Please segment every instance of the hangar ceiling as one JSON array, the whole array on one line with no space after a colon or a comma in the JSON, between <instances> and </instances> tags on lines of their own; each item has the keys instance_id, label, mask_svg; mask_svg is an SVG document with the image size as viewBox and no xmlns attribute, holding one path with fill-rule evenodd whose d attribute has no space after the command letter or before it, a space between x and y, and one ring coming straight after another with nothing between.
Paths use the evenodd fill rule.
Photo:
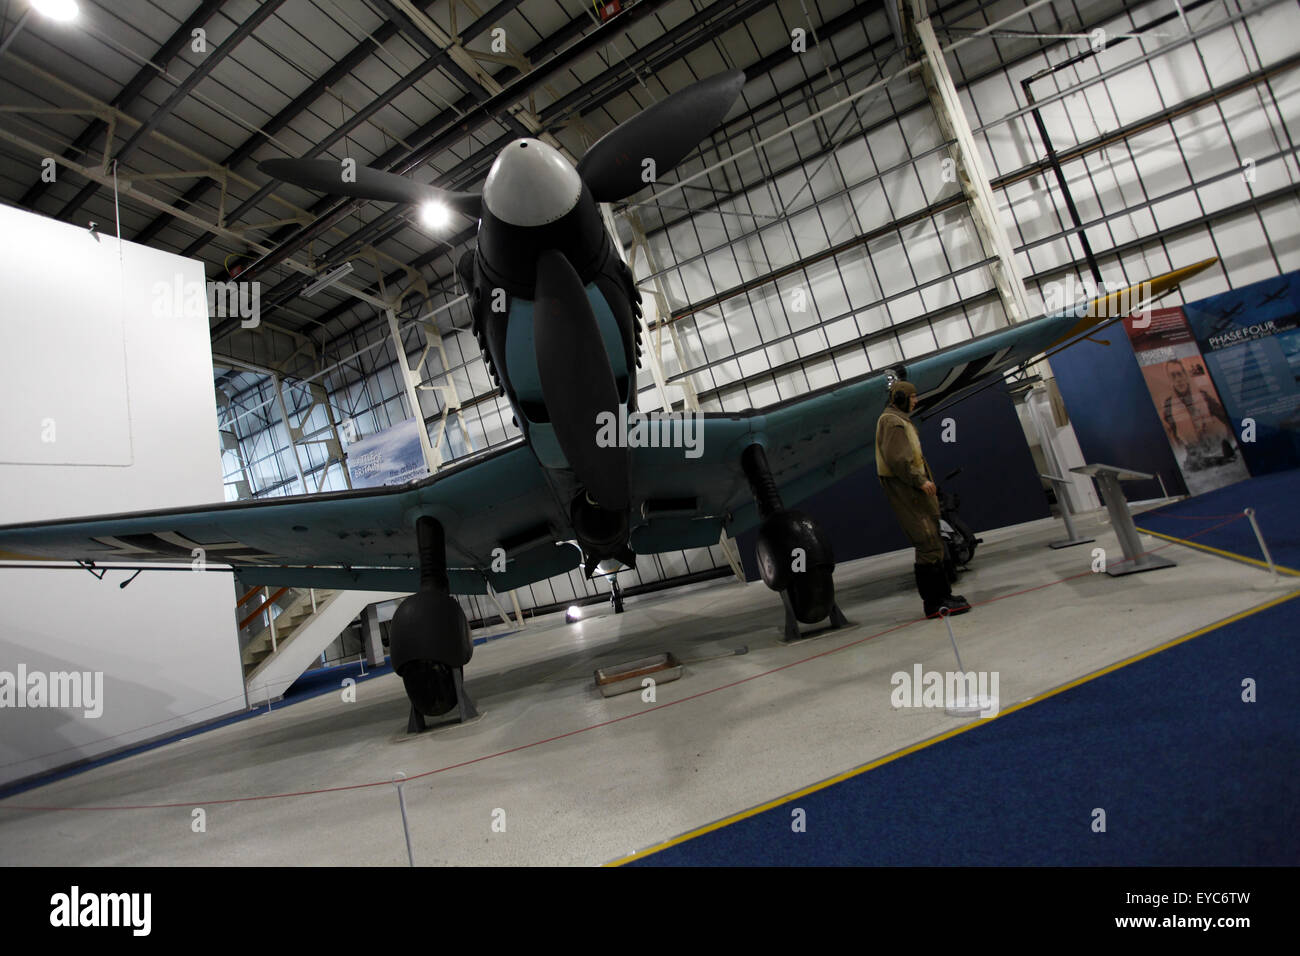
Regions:
<instances>
[{"instance_id":1,"label":"hangar ceiling","mask_svg":"<svg viewBox=\"0 0 1300 956\"><path fill-rule=\"evenodd\" d=\"M74 223L114 223L113 189L61 166L56 183L43 183L36 147L86 167L116 160L118 177L139 194L123 193L119 207L123 237L204 260L210 279L239 263L263 283L262 315L276 326L309 335L321 345L375 312L372 305L334 286L309 298L301 294L313 277L286 264L286 257L319 272L361 254L374 257L390 281L400 286L417 269L434 288L452 286L454 260L472 236L473 224L462 218L436 234L422 226L409 208L323 198L257 172L258 160L287 156L345 157L458 189L478 188L498 148L516 136L549 134L574 157L623 119L672 92L730 66L744 68L752 81L734 126L754 125L757 110L777 91L843 79L831 70L870 45L861 22L880 2L733 0L709 3L680 0L639 0L611 13L579 0L509 0L489 7L459 0L208 0L195 4L125 0L87 5L76 23L65 25L30 16L7 49L0 79L0 102L30 108L7 116L12 133L0 146L0 195L5 201ZM790 57L791 30L807 30L810 57ZM346 284L375 293L375 261ZM12 32L24 2L12 2L4 26ZM652 210L647 226L672 209Z\"/></svg>"},{"instance_id":2,"label":"hangar ceiling","mask_svg":"<svg viewBox=\"0 0 1300 956\"><path fill-rule=\"evenodd\" d=\"M864 20L884 8L880 0L719 0L654 0L604 5L578 0L509 0L490 6L459 0L245 0L86 2L76 23L62 25L33 14L15 31L26 0L9 0L3 25L9 44L0 67L0 103L6 104L8 133L0 144L0 199L67 222L120 223L123 237L204 261L211 280L241 266L262 283L262 316L274 327L307 335L324 350L339 334L374 319L378 273L399 289L418 272L432 287L455 295L453 264L473 235L473 224L459 216L447 230L427 230L409 208L322 197L260 174L255 163L276 156L347 158L455 189L478 189L498 148L518 135L550 135L574 157L621 120L697 79L734 66L748 73L744 103L701 153L716 162L787 122L791 97L821 108L903 62L890 35L870 35ZM770 163L739 163L689 190L748 187L771 176ZM982 3L931 2L932 16L956 38ZM360 256L355 276L309 298L302 294L316 275ZM668 197L638 210L650 233L685 208ZM836 114L806 133L827 143L846 118ZM63 156L56 183L43 182L40 158ZM792 32L804 30L807 55L791 55ZM116 206L109 173L114 163L123 191ZM78 174L76 165L101 171L100 182ZM218 337L232 326L213 322Z\"/></svg>"}]
</instances>

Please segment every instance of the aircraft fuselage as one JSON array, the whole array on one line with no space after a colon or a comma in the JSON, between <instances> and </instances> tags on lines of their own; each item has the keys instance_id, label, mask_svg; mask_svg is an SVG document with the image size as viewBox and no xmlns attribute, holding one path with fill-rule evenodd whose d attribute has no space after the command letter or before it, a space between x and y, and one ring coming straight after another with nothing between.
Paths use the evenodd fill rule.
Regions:
<instances>
[{"instance_id":1,"label":"aircraft fuselage","mask_svg":"<svg viewBox=\"0 0 1300 956\"><path fill-rule=\"evenodd\" d=\"M630 271L619 255L592 195L572 164L554 148L537 140L521 139L510 143L496 158L485 183L476 249L462 258L457 269L470 297L474 331L494 379L514 409L516 422L546 473L560 506L569 517L572 530L589 562L629 555L627 490L592 494L592 486L611 469L611 455L621 454L626 475L626 451L603 454L600 464L570 462L557 433L557 414L574 416L576 425L595 431L600 405L579 403L562 411L547 405L536 343L539 266L550 252L560 253L578 275L621 406L635 410L640 298ZM576 367L590 368L590 343L578 339L592 336L591 325L579 325L571 340Z\"/></svg>"}]
</instances>

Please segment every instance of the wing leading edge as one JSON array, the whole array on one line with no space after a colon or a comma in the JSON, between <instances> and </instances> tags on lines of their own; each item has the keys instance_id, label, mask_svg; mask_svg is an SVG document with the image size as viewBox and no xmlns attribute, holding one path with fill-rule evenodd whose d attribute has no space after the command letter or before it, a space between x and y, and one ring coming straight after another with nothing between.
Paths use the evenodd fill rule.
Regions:
<instances>
[{"instance_id":1,"label":"wing leading edge","mask_svg":"<svg viewBox=\"0 0 1300 956\"><path fill-rule=\"evenodd\" d=\"M198 548L207 563L236 567L245 583L403 591L418 587L418 566L414 519L423 513L435 517L445 526L451 589L457 593L485 593L487 580L500 591L567 571L581 562L577 548L543 539L538 529L563 526L539 465L521 440L452 467L426 479L401 486L24 524L0 527L0 560L59 560L100 563L191 563ZM505 550L506 570L492 572L495 547Z\"/></svg>"}]
</instances>

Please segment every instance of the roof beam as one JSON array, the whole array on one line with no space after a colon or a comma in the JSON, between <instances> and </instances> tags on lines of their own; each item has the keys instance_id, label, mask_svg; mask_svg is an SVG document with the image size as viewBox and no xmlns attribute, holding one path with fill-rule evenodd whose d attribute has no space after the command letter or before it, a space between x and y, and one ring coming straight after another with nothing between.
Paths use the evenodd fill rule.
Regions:
<instances>
[{"instance_id":1,"label":"roof beam","mask_svg":"<svg viewBox=\"0 0 1300 956\"><path fill-rule=\"evenodd\" d=\"M179 219L201 227L212 229L223 235L243 241L248 241L244 237L224 227L214 226L187 212L176 210L163 200L142 192L128 181L115 183L113 173L80 164L61 156L55 160L61 166L68 168L100 186L117 189L120 194L131 197L153 208L169 212ZM44 156L49 150L5 129L0 128L0 138L38 156ZM359 290L339 284L339 288L377 307L385 307L386 303L381 299ZM283 262L290 268L309 275L315 275L312 268L291 258L284 258ZM266 249L253 243L255 249ZM241 320L235 319L235 325L239 324Z\"/></svg>"},{"instance_id":2,"label":"roof beam","mask_svg":"<svg viewBox=\"0 0 1300 956\"><path fill-rule=\"evenodd\" d=\"M53 89L57 89L88 105L86 110L52 110L5 105L0 106L0 113L18 114L56 112L89 113L104 119L110 127L125 126L135 129L142 125L142 121L98 99L52 73L11 53L6 61L16 64ZM253 181L227 168L213 166L207 158L189 146L154 129L150 136L165 147L195 161L196 166L187 175L210 177L226 186L234 182L249 189L254 186ZM228 226L220 216L215 223L205 218L187 213L183 218L186 223L238 239L241 245L250 242L248 234L260 231L266 224L252 224L241 227ZM118 185L122 194L141 198L145 195L137 191L127 190L127 186L178 175L174 173L149 174L118 171ZM295 222L310 222L310 213L276 195L272 200L292 213L282 221ZM175 216L179 211L167 201L151 196L148 205ZM111 164L103 163L93 168L103 176L98 181L110 186L113 182ZM75 173L82 168L82 164L61 156L55 160ZM10 140L26 148L35 144L11 135ZM401 267L399 260L379 251L378 256ZM41 157L50 157L50 144L39 147ZM261 251L271 248L268 241L256 247ZM343 229L337 228L332 231L341 237L346 235Z\"/></svg>"},{"instance_id":3,"label":"roof beam","mask_svg":"<svg viewBox=\"0 0 1300 956\"><path fill-rule=\"evenodd\" d=\"M226 0L204 0L164 43L146 65L141 68L123 88L110 104L116 109L125 110L161 72L191 38L193 30L201 26L225 4ZM88 151L95 141L108 127L102 120L96 119L87 125L63 154L66 159L75 160ZM41 179L31 186L18 201L21 206L34 211L36 204L46 192L51 184Z\"/></svg>"},{"instance_id":4,"label":"roof beam","mask_svg":"<svg viewBox=\"0 0 1300 956\"><path fill-rule=\"evenodd\" d=\"M386 41L398 32L396 24L387 22L366 37L332 67L313 82L286 106L228 155L222 162L223 166L232 167L248 158L262 143L282 130L330 88L348 75ZM147 243L172 221L172 217L164 214L155 218L133 238L136 242ZM212 186L211 181L204 180L195 184L174 203L182 209L203 198Z\"/></svg>"},{"instance_id":5,"label":"roof beam","mask_svg":"<svg viewBox=\"0 0 1300 956\"><path fill-rule=\"evenodd\" d=\"M300 158L315 158L387 105L400 94L413 86L445 61L449 55L443 51L426 60L417 68L397 81L368 105L356 113ZM496 22L496 18L517 6L521 0L509 0L498 4L486 15L467 27L462 42L473 39ZM229 218L233 220L243 215L272 193L277 188L278 182L272 179L230 213ZM205 232L183 249L180 254L189 257L196 256L212 237ZM316 217L328 210L334 201L332 197L325 197L310 208ZM279 242L285 236L293 235L291 230L271 236L271 242ZM398 31L398 25L393 22L390 36ZM454 109L456 115L460 114L462 99ZM381 158L375 165L384 165L387 161ZM394 149L400 152L404 148L399 145ZM470 104L478 101L469 96Z\"/></svg>"},{"instance_id":6,"label":"roof beam","mask_svg":"<svg viewBox=\"0 0 1300 956\"><path fill-rule=\"evenodd\" d=\"M389 14L390 18L403 25L405 32L430 55L445 53L451 61L450 70L470 91L489 96L500 93L504 87L481 67L473 55L469 53L458 39L448 34L429 18L415 10L410 0L374 0L378 5ZM521 135L538 136L554 147L567 154L566 150L544 130L541 120L534 114L522 109L514 113L505 113L504 125Z\"/></svg>"},{"instance_id":7,"label":"roof beam","mask_svg":"<svg viewBox=\"0 0 1300 956\"><path fill-rule=\"evenodd\" d=\"M261 6L251 15L224 41L203 60L163 103L151 112L149 116L114 156L113 162L120 164L130 156L147 135L155 130L213 69L223 61L226 57L282 4L285 0L264 0ZM92 181L78 192L76 196L59 211L58 218L66 220L76 212L99 189L100 183Z\"/></svg>"}]
</instances>

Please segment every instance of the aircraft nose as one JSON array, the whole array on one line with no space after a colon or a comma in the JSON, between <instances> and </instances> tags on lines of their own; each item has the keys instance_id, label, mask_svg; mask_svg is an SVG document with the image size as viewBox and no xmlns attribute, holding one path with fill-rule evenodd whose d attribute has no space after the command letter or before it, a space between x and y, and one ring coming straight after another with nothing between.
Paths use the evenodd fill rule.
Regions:
<instances>
[{"instance_id":1,"label":"aircraft nose","mask_svg":"<svg viewBox=\"0 0 1300 956\"><path fill-rule=\"evenodd\" d=\"M575 207L581 194L581 180L575 168L560 152L547 144L535 139L519 139L506 146L496 158L486 179L483 194L485 205L496 218L513 225L529 227L545 225L561 218Z\"/></svg>"}]
</instances>

